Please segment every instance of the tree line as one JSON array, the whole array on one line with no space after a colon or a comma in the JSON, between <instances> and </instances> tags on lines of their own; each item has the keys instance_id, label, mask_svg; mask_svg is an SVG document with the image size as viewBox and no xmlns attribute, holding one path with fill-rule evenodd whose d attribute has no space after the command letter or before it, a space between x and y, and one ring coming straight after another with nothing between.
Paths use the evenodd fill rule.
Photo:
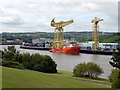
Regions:
<instances>
[{"instance_id":1,"label":"tree line","mask_svg":"<svg viewBox=\"0 0 120 90\"><path fill-rule=\"evenodd\" d=\"M16 50L15 46L8 46L6 50L5 48L2 52L2 58L3 60L1 62L3 67L4 66L15 68L22 69L27 69L34 70L47 73L57 73L57 68L56 70L57 65L50 56L46 55L41 55L37 53L33 54L27 53L20 53L20 52Z\"/></svg>"},{"instance_id":2,"label":"tree line","mask_svg":"<svg viewBox=\"0 0 120 90\"><path fill-rule=\"evenodd\" d=\"M20 34L22 33L18 34L20 33L12 33L14 34L8 33L3 33L2 36L1 40L5 41L6 40L12 39L12 40L16 39L20 39L24 41L22 42L27 42L31 43L32 42L32 38L33 39L45 38L54 39L54 33L35 33L37 34L33 33L34 34L27 33L31 35L28 35L24 33ZM66 39L75 38L76 41L81 42L92 41L93 40L92 37L92 32L65 32L64 37ZM118 33L111 33L109 34L108 32L107 36L105 33L105 35L100 33L99 38L99 42L102 43L117 43L120 39L120 34Z\"/></svg>"}]
</instances>

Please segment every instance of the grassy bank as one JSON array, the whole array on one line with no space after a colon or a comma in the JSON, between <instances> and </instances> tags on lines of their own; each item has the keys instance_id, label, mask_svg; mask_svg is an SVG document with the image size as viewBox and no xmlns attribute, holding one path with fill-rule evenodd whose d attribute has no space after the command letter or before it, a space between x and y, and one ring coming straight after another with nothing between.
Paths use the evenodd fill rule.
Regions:
<instances>
[{"instance_id":1,"label":"grassy bank","mask_svg":"<svg viewBox=\"0 0 120 90\"><path fill-rule=\"evenodd\" d=\"M100 84L99 82L110 84L108 83L110 82L104 81L90 80L72 77L72 73L64 71L59 71L59 73L55 74L48 74L35 71L27 70L22 70L10 68L5 67L0 67L1 68L2 68L2 75L3 73L2 80L2 84L3 88L109 88L109 86L104 84Z\"/></svg>"}]
</instances>

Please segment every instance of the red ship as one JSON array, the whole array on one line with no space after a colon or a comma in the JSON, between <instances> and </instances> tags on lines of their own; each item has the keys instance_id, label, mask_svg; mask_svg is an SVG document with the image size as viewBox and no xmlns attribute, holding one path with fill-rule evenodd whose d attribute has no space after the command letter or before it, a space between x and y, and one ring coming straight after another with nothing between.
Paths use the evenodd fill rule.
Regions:
<instances>
[{"instance_id":1,"label":"red ship","mask_svg":"<svg viewBox=\"0 0 120 90\"><path fill-rule=\"evenodd\" d=\"M64 47L61 49L51 49L50 52L63 53L67 54L71 54L78 55L80 52L81 47L77 45L73 44L70 44L68 47L68 45Z\"/></svg>"}]
</instances>

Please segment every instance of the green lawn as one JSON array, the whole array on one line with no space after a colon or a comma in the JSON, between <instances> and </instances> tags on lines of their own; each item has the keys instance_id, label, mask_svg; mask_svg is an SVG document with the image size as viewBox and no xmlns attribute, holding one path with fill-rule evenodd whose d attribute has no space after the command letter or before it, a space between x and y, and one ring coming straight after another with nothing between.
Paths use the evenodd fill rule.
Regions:
<instances>
[{"instance_id":1,"label":"green lawn","mask_svg":"<svg viewBox=\"0 0 120 90\"><path fill-rule=\"evenodd\" d=\"M89 81L93 81L93 83L85 81L84 80L86 79L76 78L72 77L72 73L64 71L59 71L59 73L57 74L48 74L35 71L27 70L22 70L10 68L5 67L0 67L1 68L2 68L2 87L5 88L110 88L107 86L95 83L94 82L94 81L97 82L97 80L87 80ZM110 83L106 81L105 81L103 82ZM99 80L98 82L100 82Z\"/></svg>"}]
</instances>

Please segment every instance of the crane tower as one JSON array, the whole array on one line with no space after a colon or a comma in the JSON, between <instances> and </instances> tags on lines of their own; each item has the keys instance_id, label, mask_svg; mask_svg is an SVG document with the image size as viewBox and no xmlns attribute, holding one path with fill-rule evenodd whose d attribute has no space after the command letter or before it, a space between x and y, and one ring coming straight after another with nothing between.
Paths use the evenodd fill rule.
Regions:
<instances>
[{"instance_id":1,"label":"crane tower","mask_svg":"<svg viewBox=\"0 0 120 90\"><path fill-rule=\"evenodd\" d=\"M92 27L93 32L93 36L92 37L94 42L93 43L93 50L97 50L95 49L99 48L99 27L98 23L101 21L102 21L104 20L96 17L90 22L93 23L93 29Z\"/></svg>"},{"instance_id":2,"label":"crane tower","mask_svg":"<svg viewBox=\"0 0 120 90\"><path fill-rule=\"evenodd\" d=\"M72 23L73 23L73 19L72 19L69 21L63 21L57 22L53 21L56 19L54 17L51 22L51 26L54 27L55 27L54 40L52 47L52 48L57 49L62 49L64 45L64 40L63 42L64 38L64 31L63 27L64 27Z\"/></svg>"}]
</instances>

